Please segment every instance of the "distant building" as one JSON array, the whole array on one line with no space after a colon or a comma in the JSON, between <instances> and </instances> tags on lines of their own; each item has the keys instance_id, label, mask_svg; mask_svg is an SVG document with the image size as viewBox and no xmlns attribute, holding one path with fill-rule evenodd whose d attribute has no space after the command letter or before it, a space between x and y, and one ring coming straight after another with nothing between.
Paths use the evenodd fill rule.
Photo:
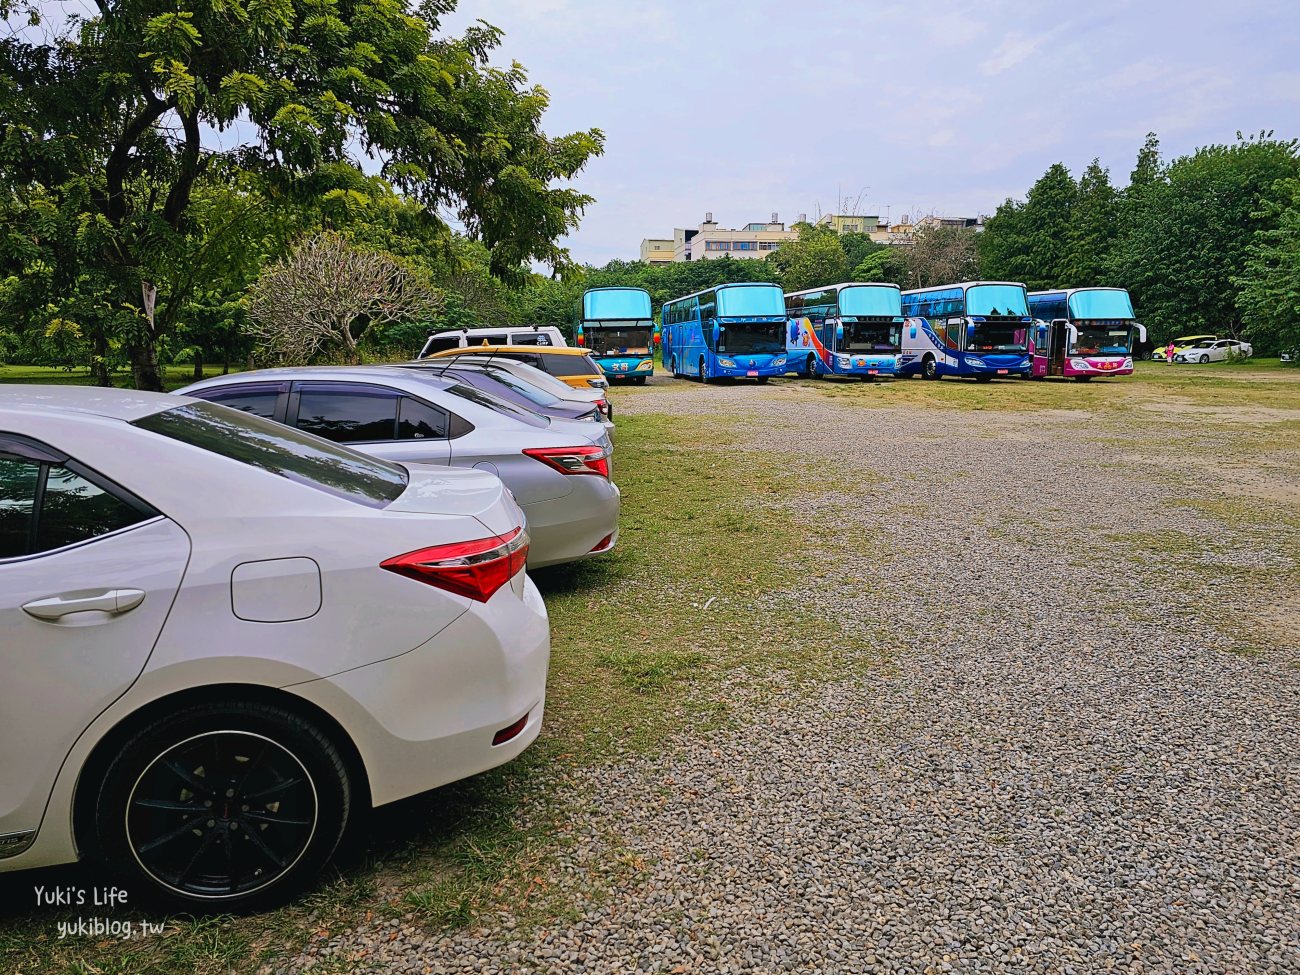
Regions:
<instances>
[{"instance_id":1,"label":"distant building","mask_svg":"<svg viewBox=\"0 0 1300 975\"><path fill-rule=\"evenodd\" d=\"M640 261L653 264L669 263L673 262L674 243L673 239L652 239L646 238L641 242L640 253Z\"/></svg>"},{"instance_id":2,"label":"distant building","mask_svg":"<svg viewBox=\"0 0 1300 975\"><path fill-rule=\"evenodd\" d=\"M784 242L798 237L797 232L787 229L774 212L767 222L752 222L739 229L720 228L710 212L705 214L705 220L695 228L675 228L672 241L645 238L641 245L641 259L651 263L676 262L717 259L727 256L740 259L755 259L765 257Z\"/></svg>"},{"instance_id":3,"label":"distant building","mask_svg":"<svg viewBox=\"0 0 1300 975\"><path fill-rule=\"evenodd\" d=\"M860 215L826 214L817 220L816 226L830 229L839 234L856 233L868 234L875 241L885 243L889 235L889 226L876 215Z\"/></svg>"}]
</instances>

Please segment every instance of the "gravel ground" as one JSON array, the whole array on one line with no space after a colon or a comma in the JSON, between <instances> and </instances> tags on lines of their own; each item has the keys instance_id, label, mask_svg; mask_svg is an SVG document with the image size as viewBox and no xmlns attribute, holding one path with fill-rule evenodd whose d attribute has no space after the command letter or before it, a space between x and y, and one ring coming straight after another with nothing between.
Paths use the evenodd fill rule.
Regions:
<instances>
[{"instance_id":1,"label":"gravel ground","mask_svg":"<svg viewBox=\"0 0 1300 975\"><path fill-rule=\"evenodd\" d=\"M765 696L739 728L707 738L685 734L667 754L588 772L570 796L572 844L559 852L550 882L577 902L579 917L523 930L508 915L484 920L478 928L437 936L403 921L365 926L311 946L292 971L315 964L399 972L1300 972L1300 648L1240 625L1279 601L1268 579L1293 579L1300 532L1275 507L1239 521L1172 507L1174 498L1220 499L1224 482L1210 466L1179 463L1196 446L1231 444L1234 435L1213 424L1129 413L1099 422L1082 413L1021 414L861 408L790 386L648 391L619 403L625 413L716 411L739 415L756 448L803 452L826 463L827 484L803 484L774 516L794 525L834 510L839 528L816 540L830 575L759 597L770 606L799 602L838 625L846 647L884 643L901 648L888 662L834 683ZM1168 550L1115 537L1128 530L1152 532L1155 511L1180 535ZM1115 439L1148 439L1142 466L1122 460ZM841 480L871 477L869 490L845 493Z\"/></svg>"}]
</instances>

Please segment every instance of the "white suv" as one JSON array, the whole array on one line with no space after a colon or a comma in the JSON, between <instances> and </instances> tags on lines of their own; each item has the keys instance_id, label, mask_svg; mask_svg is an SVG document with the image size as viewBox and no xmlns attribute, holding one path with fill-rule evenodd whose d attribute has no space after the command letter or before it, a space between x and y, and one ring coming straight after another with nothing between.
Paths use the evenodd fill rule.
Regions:
<instances>
[{"instance_id":1,"label":"white suv","mask_svg":"<svg viewBox=\"0 0 1300 975\"><path fill-rule=\"evenodd\" d=\"M432 333L416 358L422 359L446 350L471 346L520 346L529 345L547 347L567 347L567 342L562 332L556 326L523 326L455 329Z\"/></svg>"},{"instance_id":2,"label":"white suv","mask_svg":"<svg viewBox=\"0 0 1300 975\"><path fill-rule=\"evenodd\" d=\"M394 464L249 414L198 400L130 391L64 387L0 387L0 791L0 871L48 866L90 854L125 876L129 892L165 898L190 910L244 910L280 901L309 883L329 859L358 809L390 802L493 767L516 756L535 739L541 726L549 649L547 611L524 569L529 546L521 512L497 477L486 472Z\"/></svg>"}]
</instances>

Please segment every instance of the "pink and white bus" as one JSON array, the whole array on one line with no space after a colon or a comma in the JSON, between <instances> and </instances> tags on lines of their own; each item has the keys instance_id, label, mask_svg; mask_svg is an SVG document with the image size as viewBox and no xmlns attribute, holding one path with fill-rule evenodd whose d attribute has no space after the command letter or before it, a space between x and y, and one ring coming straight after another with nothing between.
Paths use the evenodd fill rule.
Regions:
<instances>
[{"instance_id":1,"label":"pink and white bus","mask_svg":"<svg viewBox=\"0 0 1300 975\"><path fill-rule=\"evenodd\" d=\"M1034 292L1028 295L1030 314L1037 320L1032 331L1032 378L1055 376L1085 381L1097 376L1119 376L1132 374L1134 345L1146 340L1146 328L1136 321L1130 297L1126 289L1093 287Z\"/></svg>"}]
</instances>

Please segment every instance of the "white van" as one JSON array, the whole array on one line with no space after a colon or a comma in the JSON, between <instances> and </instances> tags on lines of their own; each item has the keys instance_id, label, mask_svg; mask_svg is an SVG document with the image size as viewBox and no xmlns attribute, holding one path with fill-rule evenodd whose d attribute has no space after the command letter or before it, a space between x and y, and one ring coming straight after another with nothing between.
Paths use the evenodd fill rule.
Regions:
<instances>
[{"instance_id":1,"label":"white van","mask_svg":"<svg viewBox=\"0 0 1300 975\"><path fill-rule=\"evenodd\" d=\"M474 345L500 346L504 345L517 346L530 345L535 346L564 347L568 345L560 329L554 326L534 325L530 326L510 326L479 328L464 328L431 333L417 358L425 358L437 352Z\"/></svg>"}]
</instances>

